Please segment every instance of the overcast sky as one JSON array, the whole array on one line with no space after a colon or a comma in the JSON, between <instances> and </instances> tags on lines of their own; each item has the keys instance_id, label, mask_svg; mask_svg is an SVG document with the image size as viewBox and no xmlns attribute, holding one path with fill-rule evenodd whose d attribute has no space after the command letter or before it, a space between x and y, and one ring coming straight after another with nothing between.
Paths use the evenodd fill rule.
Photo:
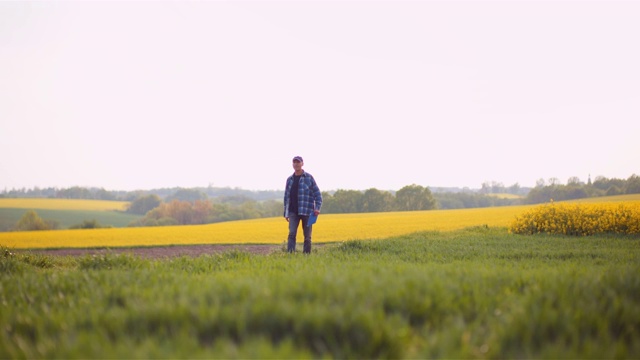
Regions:
<instances>
[{"instance_id":1,"label":"overcast sky","mask_svg":"<svg viewBox=\"0 0 640 360\"><path fill-rule=\"evenodd\" d=\"M410 184L479 188L486 180L531 187L539 179L602 176L624 178L640 172L640 2L569 1L505 2L420 1L176 2L0 2L0 188L94 186L116 191L166 187L227 186L258 190L283 189L295 154L305 157L305 169L315 177L322 190L379 188L393 191Z\"/></svg>"}]
</instances>

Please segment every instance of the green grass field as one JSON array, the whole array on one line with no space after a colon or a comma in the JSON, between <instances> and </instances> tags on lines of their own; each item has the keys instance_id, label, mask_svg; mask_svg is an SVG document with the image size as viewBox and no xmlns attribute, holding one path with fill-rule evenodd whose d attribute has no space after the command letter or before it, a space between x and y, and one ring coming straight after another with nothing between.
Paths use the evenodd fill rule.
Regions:
<instances>
[{"instance_id":1,"label":"green grass field","mask_svg":"<svg viewBox=\"0 0 640 360\"><path fill-rule=\"evenodd\" d=\"M128 203L123 201L90 200L80 199L23 198L0 198L0 232L10 231L28 210L34 210L41 218L58 223L60 229L66 229L72 226L88 221L95 220L103 226L112 227L125 227L133 221L139 219L140 215L125 213Z\"/></svg>"},{"instance_id":2,"label":"green grass field","mask_svg":"<svg viewBox=\"0 0 640 360\"><path fill-rule=\"evenodd\" d=\"M518 236L499 228L478 227L449 232L425 232L382 240L356 240L317 247L312 255L280 253L261 255L234 252L213 256L152 261L123 255L59 258L2 248L0 268L0 358L478 358L640 358L640 239L634 237L599 236L575 238L560 236Z\"/></svg>"},{"instance_id":3,"label":"green grass field","mask_svg":"<svg viewBox=\"0 0 640 360\"><path fill-rule=\"evenodd\" d=\"M66 229L71 226L80 224L85 220L97 220L102 226L122 227L126 227L129 223L140 218L141 216L118 211L90 210L76 210L34 209L41 218L58 222L61 229ZM10 231L25 213L28 209L14 208L0 208L0 231Z\"/></svg>"}]
</instances>

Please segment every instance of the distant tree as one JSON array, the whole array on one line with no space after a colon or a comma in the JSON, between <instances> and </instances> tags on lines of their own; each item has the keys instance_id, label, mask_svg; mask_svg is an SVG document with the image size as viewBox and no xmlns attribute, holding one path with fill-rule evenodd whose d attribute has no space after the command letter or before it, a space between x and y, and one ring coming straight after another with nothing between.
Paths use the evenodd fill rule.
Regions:
<instances>
[{"instance_id":1,"label":"distant tree","mask_svg":"<svg viewBox=\"0 0 640 360\"><path fill-rule=\"evenodd\" d=\"M607 178L603 176L596 176L593 183L592 182L593 187L594 187L601 190L608 190L609 186L610 188L609 182Z\"/></svg>"},{"instance_id":2,"label":"distant tree","mask_svg":"<svg viewBox=\"0 0 640 360\"><path fill-rule=\"evenodd\" d=\"M101 188L97 190L95 195L95 199L102 200L107 200L111 201L116 200L116 197L113 192L108 191L103 188Z\"/></svg>"},{"instance_id":3,"label":"distant tree","mask_svg":"<svg viewBox=\"0 0 640 360\"><path fill-rule=\"evenodd\" d=\"M122 200L132 202L139 198L147 195L148 194L144 191L140 190L136 190L136 191L127 192L122 198Z\"/></svg>"},{"instance_id":4,"label":"distant tree","mask_svg":"<svg viewBox=\"0 0 640 360\"><path fill-rule=\"evenodd\" d=\"M217 201L223 203L233 204L236 205L240 205L246 202L253 201L255 201L253 199L245 195L240 194L238 195L226 195L218 197Z\"/></svg>"},{"instance_id":5,"label":"distant tree","mask_svg":"<svg viewBox=\"0 0 640 360\"><path fill-rule=\"evenodd\" d=\"M552 177L548 179L548 182L549 186L554 186L560 184L560 180L556 177Z\"/></svg>"},{"instance_id":6,"label":"distant tree","mask_svg":"<svg viewBox=\"0 0 640 360\"><path fill-rule=\"evenodd\" d=\"M454 193L448 192L446 193L436 193L433 195L437 202L437 208L442 209L474 208L494 206L501 206L522 204L520 199L511 199L501 198L487 194L475 193Z\"/></svg>"},{"instance_id":7,"label":"distant tree","mask_svg":"<svg viewBox=\"0 0 640 360\"><path fill-rule=\"evenodd\" d=\"M362 211L362 192L355 190L348 190L338 189L333 195L332 199L335 213L356 213ZM324 204L324 198L323 201Z\"/></svg>"},{"instance_id":8,"label":"distant tree","mask_svg":"<svg viewBox=\"0 0 640 360\"><path fill-rule=\"evenodd\" d=\"M154 194L144 195L140 196L130 203L129 208L128 206L127 212L134 214L143 215L149 211L159 206L162 201L158 196Z\"/></svg>"},{"instance_id":9,"label":"distant tree","mask_svg":"<svg viewBox=\"0 0 640 360\"><path fill-rule=\"evenodd\" d=\"M585 198L587 197L587 193L583 186L577 185L573 185L567 186L558 190L563 194L558 196L558 200L569 200Z\"/></svg>"},{"instance_id":10,"label":"distant tree","mask_svg":"<svg viewBox=\"0 0 640 360\"><path fill-rule=\"evenodd\" d=\"M537 186L529 192L524 200L525 204L534 204L547 202L554 198L551 189L553 188L546 186Z\"/></svg>"},{"instance_id":11,"label":"distant tree","mask_svg":"<svg viewBox=\"0 0 640 360\"><path fill-rule=\"evenodd\" d=\"M572 176L571 178L570 176L567 182L567 185L581 185L581 182L579 178L575 176Z\"/></svg>"},{"instance_id":12,"label":"distant tree","mask_svg":"<svg viewBox=\"0 0 640 360\"><path fill-rule=\"evenodd\" d=\"M245 219L260 218L261 216L260 210L259 210L256 202L254 201L244 202L240 207L242 211L242 219Z\"/></svg>"},{"instance_id":13,"label":"distant tree","mask_svg":"<svg viewBox=\"0 0 640 360\"><path fill-rule=\"evenodd\" d=\"M206 200L196 200L192 205L192 210L193 216L192 214L191 224L205 224L209 222L208 220L213 209L213 206L211 202Z\"/></svg>"},{"instance_id":14,"label":"distant tree","mask_svg":"<svg viewBox=\"0 0 640 360\"><path fill-rule=\"evenodd\" d=\"M259 203L261 206L261 210L263 217L279 217L283 216L283 202L274 200L268 200L263 202Z\"/></svg>"},{"instance_id":15,"label":"distant tree","mask_svg":"<svg viewBox=\"0 0 640 360\"><path fill-rule=\"evenodd\" d=\"M112 226L104 226L99 223L96 219L91 219L93 220L85 220L80 224L69 227L69 229L90 229L105 228L109 228Z\"/></svg>"},{"instance_id":16,"label":"distant tree","mask_svg":"<svg viewBox=\"0 0 640 360\"><path fill-rule=\"evenodd\" d=\"M541 178L537 180L536 183L535 187L537 188L541 188L547 185L546 184L545 179Z\"/></svg>"},{"instance_id":17,"label":"distant tree","mask_svg":"<svg viewBox=\"0 0 640 360\"><path fill-rule=\"evenodd\" d=\"M436 202L429 189L418 185L414 184L403 187L396 194L396 208L401 211L426 210L436 209Z\"/></svg>"},{"instance_id":18,"label":"distant tree","mask_svg":"<svg viewBox=\"0 0 640 360\"><path fill-rule=\"evenodd\" d=\"M633 174L627 179L625 189L625 193L628 194L635 194L640 193L640 176Z\"/></svg>"},{"instance_id":19,"label":"distant tree","mask_svg":"<svg viewBox=\"0 0 640 360\"><path fill-rule=\"evenodd\" d=\"M601 176L597 176L593 183L593 187L598 189L602 191L607 191L613 186L614 186L620 189L625 189L628 182L622 179L611 178L611 179Z\"/></svg>"},{"instance_id":20,"label":"distant tree","mask_svg":"<svg viewBox=\"0 0 640 360\"><path fill-rule=\"evenodd\" d=\"M161 205L166 206L167 216L174 219L181 225L194 224L195 217L193 208L191 202L187 201L182 201L174 200L169 203L165 203Z\"/></svg>"},{"instance_id":21,"label":"distant tree","mask_svg":"<svg viewBox=\"0 0 640 360\"><path fill-rule=\"evenodd\" d=\"M92 199L93 197L91 193L88 189L81 187L76 186L66 189L62 189L57 192L56 196L57 198L76 199Z\"/></svg>"},{"instance_id":22,"label":"distant tree","mask_svg":"<svg viewBox=\"0 0 640 360\"><path fill-rule=\"evenodd\" d=\"M486 181L481 184L481 188L479 191L480 193L485 194L489 194L491 191L491 183L487 181Z\"/></svg>"},{"instance_id":23,"label":"distant tree","mask_svg":"<svg viewBox=\"0 0 640 360\"><path fill-rule=\"evenodd\" d=\"M227 202L214 202L210 200L197 200L193 202L174 200L170 202L163 202L157 207L147 212L144 217L129 224L129 226L153 226L176 225L202 224L245 219L278 216L282 216L282 202L272 200L261 203L249 199L241 203Z\"/></svg>"},{"instance_id":24,"label":"distant tree","mask_svg":"<svg viewBox=\"0 0 640 360\"><path fill-rule=\"evenodd\" d=\"M505 193L506 191L504 184L500 182L492 181L491 186L491 192L495 194Z\"/></svg>"},{"instance_id":25,"label":"distant tree","mask_svg":"<svg viewBox=\"0 0 640 360\"><path fill-rule=\"evenodd\" d=\"M505 193L506 189L503 183L495 181L491 181L491 182L486 181L482 183L481 187L482 188L478 191L483 194L487 194L494 193L494 194L501 193Z\"/></svg>"},{"instance_id":26,"label":"distant tree","mask_svg":"<svg viewBox=\"0 0 640 360\"><path fill-rule=\"evenodd\" d=\"M434 197L436 200L438 210L439 209L458 209L466 207L463 201L462 197L468 194L460 193L444 192L442 193L435 193ZM485 197L487 195L481 194Z\"/></svg>"},{"instance_id":27,"label":"distant tree","mask_svg":"<svg viewBox=\"0 0 640 360\"><path fill-rule=\"evenodd\" d=\"M520 183L514 183L514 184L509 187L508 186L507 193L518 195L520 194L521 188L519 184Z\"/></svg>"},{"instance_id":28,"label":"distant tree","mask_svg":"<svg viewBox=\"0 0 640 360\"><path fill-rule=\"evenodd\" d=\"M207 200L208 196L203 192L197 189L186 189L180 188L173 195L166 197L166 202L170 202L174 200L183 201L194 202L198 200Z\"/></svg>"},{"instance_id":29,"label":"distant tree","mask_svg":"<svg viewBox=\"0 0 640 360\"><path fill-rule=\"evenodd\" d=\"M323 213L337 213L335 203L332 194L328 192L324 191L323 190L321 194L323 199L322 209L321 209ZM284 212L284 207L283 210Z\"/></svg>"},{"instance_id":30,"label":"distant tree","mask_svg":"<svg viewBox=\"0 0 640 360\"><path fill-rule=\"evenodd\" d=\"M383 212L392 210L393 206L394 198L392 194L386 191L381 191L372 187L371 189L366 190L362 196L361 207L360 211L365 212Z\"/></svg>"},{"instance_id":31,"label":"distant tree","mask_svg":"<svg viewBox=\"0 0 640 360\"><path fill-rule=\"evenodd\" d=\"M175 219L176 224L183 225L192 224L193 216L193 209L190 202L174 200L169 203L164 202L157 207L147 213L145 217L150 219L154 219L157 221L168 218Z\"/></svg>"},{"instance_id":32,"label":"distant tree","mask_svg":"<svg viewBox=\"0 0 640 360\"><path fill-rule=\"evenodd\" d=\"M612 196L619 195L623 194L623 190L614 185L612 185L605 193L606 196Z\"/></svg>"},{"instance_id":33,"label":"distant tree","mask_svg":"<svg viewBox=\"0 0 640 360\"><path fill-rule=\"evenodd\" d=\"M550 181L550 185L542 187L536 187L529 192L524 200L525 203L532 204L548 202L552 200L559 201L584 198L589 196L587 189L588 187L582 184L568 185L556 184L552 181Z\"/></svg>"},{"instance_id":34,"label":"distant tree","mask_svg":"<svg viewBox=\"0 0 640 360\"><path fill-rule=\"evenodd\" d=\"M48 230L56 229L59 225L55 222L50 221L46 221L39 216L37 214L34 210L28 210L15 225L14 228L15 231L25 231Z\"/></svg>"}]
</instances>

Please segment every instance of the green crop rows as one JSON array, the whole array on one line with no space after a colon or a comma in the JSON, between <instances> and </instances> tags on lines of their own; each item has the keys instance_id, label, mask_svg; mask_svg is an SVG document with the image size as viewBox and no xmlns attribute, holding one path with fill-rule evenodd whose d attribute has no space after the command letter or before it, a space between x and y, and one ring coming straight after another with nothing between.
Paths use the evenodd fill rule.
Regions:
<instances>
[{"instance_id":1,"label":"green crop rows","mask_svg":"<svg viewBox=\"0 0 640 360\"><path fill-rule=\"evenodd\" d=\"M605 236L574 238L559 236L523 236L508 234L505 229L474 228L453 232L430 232L379 241L353 241L316 247L312 255L280 253L261 255L233 252L212 256L151 260L124 255L55 257L3 248L0 257L0 358L386 358L640 358L640 241L639 237Z\"/></svg>"}]
</instances>

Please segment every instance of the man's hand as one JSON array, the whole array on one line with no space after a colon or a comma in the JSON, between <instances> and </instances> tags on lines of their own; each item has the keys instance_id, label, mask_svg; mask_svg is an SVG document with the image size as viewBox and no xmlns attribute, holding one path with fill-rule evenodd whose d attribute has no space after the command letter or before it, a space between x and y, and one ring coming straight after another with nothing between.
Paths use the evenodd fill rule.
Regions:
<instances>
[{"instance_id":1,"label":"man's hand","mask_svg":"<svg viewBox=\"0 0 640 360\"><path fill-rule=\"evenodd\" d=\"M289 221L289 217L285 217L285 219L288 223Z\"/></svg>"},{"instance_id":2,"label":"man's hand","mask_svg":"<svg viewBox=\"0 0 640 360\"><path fill-rule=\"evenodd\" d=\"M318 210L314 210L314 213L316 216L320 214L320 211Z\"/></svg>"}]
</instances>

